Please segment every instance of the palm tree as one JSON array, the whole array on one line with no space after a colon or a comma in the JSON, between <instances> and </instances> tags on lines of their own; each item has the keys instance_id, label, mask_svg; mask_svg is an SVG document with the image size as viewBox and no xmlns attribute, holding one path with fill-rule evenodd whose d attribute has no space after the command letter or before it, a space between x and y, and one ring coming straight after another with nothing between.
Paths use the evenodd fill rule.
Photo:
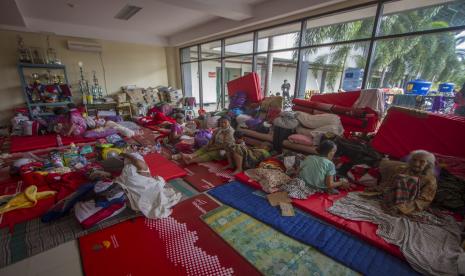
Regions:
<instances>
[{"instance_id":1,"label":"palm tree","mask_svg":"<svg viewBox=\"0 0 465 276\"><path fill-rule=\"evenodd\" d=\"M304 55L313 58L312 67L312 72L316 78L322 67L328 69L326 80L330 89L333 90L337 79L338 79L346 66L349 57L353 57L358 65L363 68L367 58L363 54L367 48L365 43L352 44L330 46L328 53L320 54L317 52L322 48L312 48L304 50ZM331 42L357 39L362 38L366 38L370 36L374 20L373 18L369 18L338 24L308 29L306 31L303 40L305 45L312 45Z\"/></svg>"},{"instance_id":2,"label":"palm tree","mask_svg":"<svg viewBox=\"0 0 465 276\"><path fill-rule=\"evenodd\" d=\"M372 57L370 86L400 86L404 81L416 78L421 78L433 81L444 81L465 79L462 72L465 65L465 49L457 49L457 45L465 42L465 35L457 37L452 33L440 33L433 35L416 36L396 39L389 39L377 41L375 45L374 56ZM455 16L465 9L465 2L456 2L449 4L423 8L382 17L379 34L383 35L390 34L398 34L425 29L449 27L449 22L453 22L454 26L465 24L465 16ZM367 44L361 43L343 45L329 46L329 53L319 54L316 48L306 49L304 54L312 60L313 67L312 71L316 78L320 68L328 68L327 80L329 88L334 89L335 82L344 70L349 59L355 60L358 68L365 68ZM304 34L303 41L305 45L310 45L370 37L375 19L369 18L310 29ZM378 84L373 80L377 72L381 74Z\"/></svg>"}]
</instances>

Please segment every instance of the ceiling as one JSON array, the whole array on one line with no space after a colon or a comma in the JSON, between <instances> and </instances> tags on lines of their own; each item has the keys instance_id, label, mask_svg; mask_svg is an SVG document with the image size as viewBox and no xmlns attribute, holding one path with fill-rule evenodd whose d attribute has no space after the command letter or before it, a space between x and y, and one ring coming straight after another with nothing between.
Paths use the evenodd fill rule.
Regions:
<instances>
[{"instance_id":1,"label":"ceiling","mask_svg":"<svg viewBox=\"0 0 465 276\"><path fill-rule=\"evenodd\" d=\"M0 29L53 33L61 35L159 45L164 46L176 46L188 43L193 40L210 36L270 20L337 2L342 0L327 1L323 0L291 0L287 1L277 0L104 0L0 0ZM128 20L114 19L115 15L127 4L143 8Z\"/></svg>"}]
</instances>

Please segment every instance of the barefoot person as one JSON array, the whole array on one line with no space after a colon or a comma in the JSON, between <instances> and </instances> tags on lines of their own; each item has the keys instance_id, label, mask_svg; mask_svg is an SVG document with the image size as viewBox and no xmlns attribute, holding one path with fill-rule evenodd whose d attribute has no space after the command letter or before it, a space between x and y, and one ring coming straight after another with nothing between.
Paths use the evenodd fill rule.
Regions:
<instances>
[{"instance_id":1,"label":"barefoot person","mask_svg":"<svg viewBox=\"0 0 465 276\"><path fill-rule=\"evenodd\" d=\"M234 142L234 129L231 127L229 118L225 117L219 118L218 125L219 126L214 132L212 138L208 144L195 152L191 154L182 154L181 156L183 160L186 164L206 162L216 160L224 160L227 156L227 151Z\"/></svg>"},{"instance_id":2,"label":"barefoot person","mask_svg":"<svg viewBox=\"0 0 465 276\"><path fill-rule=\"evenodd\" d=\"M228 165L226 168L236 169L232 174L237 174L241 172L245 169L252 169L257 167L260 162L264 160L270 156L271 145L266 142L254 147L248 147L243 140L243 133L237 130L234 134L236 140L235 144L231 146L227 154L228 160Z\"/></svg>"}]
</instances>

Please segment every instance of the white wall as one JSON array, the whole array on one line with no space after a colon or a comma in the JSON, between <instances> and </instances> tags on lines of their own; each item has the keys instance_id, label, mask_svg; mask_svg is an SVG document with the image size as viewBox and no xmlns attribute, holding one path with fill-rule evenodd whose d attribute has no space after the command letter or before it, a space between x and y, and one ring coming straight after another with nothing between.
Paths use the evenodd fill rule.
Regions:
<instances>
[{"instance_id":1,"label":"white wall","mask_svg":"<svg viewBox=\"0 0 465 276\"><path fill-rule=\"evenodd\" d=\"M59 36L51 36L50 41L52 47L56 49L58 57L66 67L75 100L79 101L81 97L78 84L80 77L78 61L84 62L85 75L91 83L92 71L95 71L101 85L105 87L109 95L118 92L121 86L132 84L143 87L162 85L167 85L167 71L165 51L163 47L151 46L100 40L103 49L101 56L94 52L87 52L71 51L66 48L66 40L84 40L79 38ZM6 124L13 115L13 108L25 105L25 99L21 89L17 67L17 35L21 35L26 46L46 48L46 35L42 34L8 31L0 31L0 124Z\"/></svg>"}]
</instances>

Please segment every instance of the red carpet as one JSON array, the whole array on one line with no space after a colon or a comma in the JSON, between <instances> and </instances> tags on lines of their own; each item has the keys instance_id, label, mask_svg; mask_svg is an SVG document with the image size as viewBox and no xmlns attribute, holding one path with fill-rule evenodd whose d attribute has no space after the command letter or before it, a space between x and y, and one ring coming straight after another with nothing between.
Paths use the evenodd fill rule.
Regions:
<instances>
[{"instance_id":1,"label":"red carpet","mask_svg":"<svg viewBox=\"0 0 465 276\"><path fill-rule=\"evenodd\" d=\"M182 202L176 206L170 218L155 220L139 218L133 221L127 221L92 234L80 238L79 240L82 263L85 275L89 276L98 275L119 275L123 276L164 275L259 275L258 271L230 247L206 225L202 221L199 216L219 206L216 202L207 196L202 194Z\"/></svg>"},{"instance_id":2,"label":"red carpet","mask_svg":"<svg viewBox=\"0 0 465 276\"><path fill-rule=\"evenodd\" d=\"M53 147L57 147L56 135L50 134L51 135L33 136L11 136L11 142L10 151L11 153L20 152L30 151L38 149L44 149ZM62 141L63 145L68 145L72 143L85 143L94 141L96 140L91 138L77 137L62 137Z\"/></svg>"},{"instance_id":3,"label":"red carpet","mask_svg":"<svg viewBox=\"0 0 465 276\"><path fill-rule=\"evenodd\" d=\"M201 192L206 191L215 187L223 184L229 181L228 179L220 177L210 172L207 167L196 164L191 164L184 168L189 174L183 179L186 181L196 189Z\"/></svg>"},{"instance_id":4,"label":"red carpet","mask_svg":"<svg viewBox=\"0 0 465 276\"><path fill-rule=\"evenodd\" d=\"M177 178L181 178L187 175L187 173L184 169L180 167L175 163L167 159L160 154L156 153L151 153L144 156L145 161L151 172L152 176L160 176L167 181Z\"/></svg>"},{"instance_id":5,"label":"red carpet","mask_svg":"<svg viewBox=\"0 0 465 276\"><path fill-rule=\"evenodd\" d=\"M334 201L346 195L346 191L340 191L339 195L331 195L324 193L317 193L304 200L292 200L293 205L298 207L302 210L316 217L333 225L338 228L345 230L370 243L392 254L393 255L403 259L403 255L400 251L399 247L388 243L376 234L378 226L369 222L347 220L341 217L333 215L325 210L333 205ZM257 189L261 189L261 185L257 182L252 180L243 173L236 175L236 179L241 182ZM359 186L358 190L363 190L363 187Z\"/></svg>"}]
</instances>

